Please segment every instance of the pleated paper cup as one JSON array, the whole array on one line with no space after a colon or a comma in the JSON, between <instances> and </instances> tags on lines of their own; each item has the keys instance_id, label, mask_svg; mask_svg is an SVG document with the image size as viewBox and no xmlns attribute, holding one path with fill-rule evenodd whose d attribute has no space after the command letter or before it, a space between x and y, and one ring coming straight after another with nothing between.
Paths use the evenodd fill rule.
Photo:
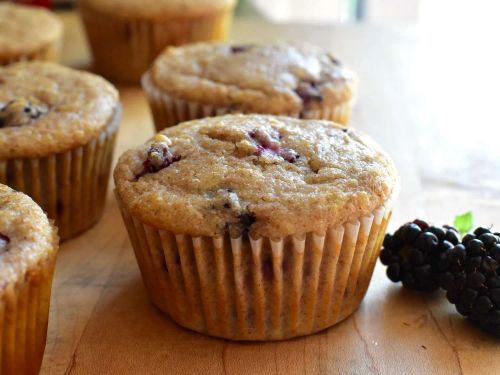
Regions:
<instances>
[{"instance_id":1,"label":"pleated paper cup","mask_svg":"<svg viewBox=\"0 0 500 375\"><path fill-rule=\"evenodd\" d=\"M147 96L148 100L153 116L155 127L157 132L185 121L228 114L246 113L235 109L231 106L213 106L194 101L189 101L169 95L155 85L149 72L142 76L142 86ZM278 115L306 119L316 119L329 120L340 124L347 125L352 112L354 100L352 99L344 102L340 102L335 105L325 105L313 110L297 112L272 113Z\"/></svg>"},{"instance_id":2,"label":"pleated paper cup","mask_svg":"<svg viewBox=\"0 0 500 375\"><path fill-rule=\"evenodd\" d=\"M204 334L235 340L280 340L310 334L327 328L343 320L357 309L367 290L391 213L390 202L365 216L344 225L329 228L324 234L308 233L302 236L291 236L280 238L252 238L247 235L232 239L229 234L219 237L194 237L170 232L153 227L135 217L127 210L117 194L125 224L131 240L147 292L154 305L167 314L179 325Z\"/></svg>"},{"instance_id":3,"label":"pleated paper cup","mask_svg":"<svg viewBox=\"0 0 500 375\"><path fill-rule=\"evenodd\" d=\"M177 17L144 19L122 18L99 14L80 3L80 11L94 59L95 68L101 74L115 81L134 83L140 82L141 75L148 69L153 61L165 47L204 41L220 41L226 38L232 20L233 12L232 7L206 15L193 17L182 15Z\"/></svg>"},{"instance_id":4,"label":"pleated paper cup","mask_svg":"<svg viewBox=\"0 0 500 375\"><path fill-rule=\"evenodd\" d=\"M41 206L50 219L54 220L58 228L61 240L69 239L84 231L96 223L102 215L107 189L116 137L121 117L121 107L117 107L114 116L99 135L83 146L74 148L62 153L49 155L41 158L33 158L0 160L0 182L28 195Z\"/></svg>"},{"instance_id":5,"label":"pleated paper cup","mask_svg":"<svg viewBox=\"0 0 500 375\"><path fill-rule=\"evenodd\" d=\"M36 51L29 53L14 56L10 57L0 57L0 66L4 66L18 62L25 61L40 61L59 62L60 58L61 44L61 40L57 40L52 43L45 46Z\"/></svg>"},{"instance_id":6,"label":"pleated paper cup","mask_svg":"<svg viewBox=\"0 0 500 375\"><path fill-rule=\"evenodd\" d=\"M32 375L38 374L42 362L46 341L51 291L52 282L57 250L56 240L55 248L48 252L45 258L41 260L24 274L20 275L16 280L6 285L0 291L0 374L5 375L17 375L21 374Z\"/></svg>"}]
</instances>

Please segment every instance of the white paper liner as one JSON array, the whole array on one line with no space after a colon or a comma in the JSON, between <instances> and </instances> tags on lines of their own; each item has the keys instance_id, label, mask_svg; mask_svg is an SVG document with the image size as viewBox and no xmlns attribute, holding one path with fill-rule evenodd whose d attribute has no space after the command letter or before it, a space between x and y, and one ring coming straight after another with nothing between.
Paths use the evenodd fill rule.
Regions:
<instances>
[{"instance_id":1,"label":"white paper liner","mask_svg":"<svg viewBox=\"0 0 500 375\"><path fill-rule=\"evenodd\" d=\"M132 243L146 289L153 303L180 325L205 334L236 340L280 340L313 333L334 325L356 310L367 290L380 249L391 212L391 202L356 221L330 229L323 235L309 233L302 238L290 236L277 240L268 238L252 239L247 235L234 239L227 235L218 238L178 235L152 227L131 216L117 196L125 223Z\"/></svg>"},{"instance_id":2,"label":"white paper liner","mask_svg":"<svg viewBox=\"0 0 500 375\"><path fill-rule=\"evenodd\" d=\"M121 118L121 107L118 107L112 120L100 134L85 145L60 153L38 158L0 160L0 182L28 195L44 209L50 219L54 220L58 228L61 240L69 239L87 229L97 222L103 212L111 166L116 136Z\"/></svg>"},{"instance_id":3,"label":"white paper liner","mask_svg":"<svg viewBox=\"0 0 500 375\"><path fill-rule=\"evenodd\" d=\"M17 281L5 286L0 293L0 371L1 375L38 374L41 365L45 347L50 303L51 288L57 250L56 248L46 257L24 274L19 276Z\"/></svg>"},{"instance_id":4,"label":"white paper liner","mask_svg":"<svg viewBox=\"0 0 500 375\"><path fill-rule=\"evenodd\" d=\"M178 17L142 19L124 18L102 15L80 4L80 11L94 59L96 70L101 74L113 80L124 82L138 83L142 75L150 66L156 57L168 46L204 41L220 41L226 38L232 18L233 11L231 7L204 16L194 17L184 16Z\"/></svg>"},{"instance_id":5,"label":"white paper liner","mask_svg":"<svg viewBox=\"0 0 500 375\"><path fill-rule=\"evenodd\" d=\"M174 97L169 95L164 92L153 83L150 72L146 72L143 76L141 82L148 99L153 116L155 127L157 132L185 121L234 113L246 113L229 106L214 106L186 100ZM278 115L308 119L320 119L329 120L340 124L347 125L352 111L353 100L345 102L332 106L326 106L318 109L299 112L282 113Z\"/></svg>"}]
</instances>

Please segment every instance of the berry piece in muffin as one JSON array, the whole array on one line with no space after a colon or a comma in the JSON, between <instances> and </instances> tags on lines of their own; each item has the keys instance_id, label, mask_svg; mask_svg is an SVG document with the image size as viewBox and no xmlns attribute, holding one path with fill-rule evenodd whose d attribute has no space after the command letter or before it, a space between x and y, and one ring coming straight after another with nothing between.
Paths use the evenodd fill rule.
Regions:
<instances>
[{"instance_id":1,"label":"berry piece in muffin","mask_svg":"<svg viewBox=\"0 0 500 375\"><path fill-rule=\"evenodd\" d=\"M34 120L38 119L48 111L47 106L34 99L27 99L21 98L19 99L11 100L1 107L0 112L0 128L5 127L13 127L29 125Z\"/></svg>"},{"instance_id":2,"label":"berry piece in muffin","mask_svg":"<svg viewBox=\"0 0 500 375\"><path fill-rule=\"evenodd\" d=\"M137 178L139 178L146 174L155 173L169 166L173 163L178 161L181 159L181 155L172 154L169 148L171 142L169 138L163 135L159 134L155 138L148 151L146 160L143 163L143 169Z\"/></svg>"},{"instance_id":3,"label":"berry piece in muffin","mask_svg":"<svg viewBox=\"0 0 500 375\"><path fill-rule=\"evenodd\" d=\"M0 233L0 254L8 250L8 246L10 241L9 237Z\"/></svg>"},{"instance_id":4,"label":"berry piece in muffin","mask_svg":"<svg viewBox=\"0 0 500 375\"><path fill-rule=\"evenodd\" d=\"M295 90L297 94L302 100L305 106L312 102L321 102L323 99L320 89L318 87L316 82L312 81L299 81L299 82Z\"/></svg>"},{"instance_id":5,"label":"berry piece in muffin","mask_svg":"<svg viewBox=\"0 0 500 375\"><path fill-rule=\"evenodd\" d=\"M265 153L270 153L280 157L289 162L293 163L299 158L299 154L292 149L283 147L280 142L280 136L278 132L273 129L269 130L265 130L260 128L256 128L249 133L250 137L256 143L257 149L254 155L260 156Z\"/></svg>"}]
</instances>

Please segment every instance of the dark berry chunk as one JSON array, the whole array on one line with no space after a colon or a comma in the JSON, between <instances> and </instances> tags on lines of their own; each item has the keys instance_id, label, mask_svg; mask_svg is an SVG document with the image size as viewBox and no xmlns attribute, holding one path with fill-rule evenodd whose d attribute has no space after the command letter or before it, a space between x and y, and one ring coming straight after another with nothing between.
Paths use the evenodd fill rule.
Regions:
<instances>
[{"instance_id":1,"label":"dark berry chunk","mask_svg":"<svg viewBox=\"0 0 500 375\"><path fill-rule=\"evenodd\" d=\"M169 148L170 140L166 137L162 135L157 135L154 142L151 144L147 154L147 158L143 163L143 169L136 177L137 179L147 174L156 173L161 170L168 167L172 164L180 160L181 160L181 155L172 154Z\"/></svg>"},{"instance_id":2,"label":"dark berry chunk","mask_svg":"<svg viewBox=\"0 0 500 375\"><path fill-rule=\"evenodd\" d=\"M7 251L8 247L8 245L10 242L10 238L5 235L4 236L1 232L0 234L0 253Z\"/></svg>"},{"instance_id":3,"label":"dark berry chunk","mask_svg":"<svg viewBox=\"0 0 500 375\"><path fill-rule=\"evenodd\" d=\"M247 45L232 45L230 48L231 53L235 54L245 52L249 50L249 49L253 47L253 45L249 44L245 44Z\"/></svg>"},{"instance_id":4,"label":"dark berry chunk","mask_svg":"<svg viewBox=\"0 0 500 375\"><path fill-rule=\"evenodd\" d=\"M287 148L281 148L279 154L283 159L290 163L295 163L299 157L299 154L295 151L291 149Z\"/></svg>"},{"instance_id":5,"label":"dark berry chunk","mask_svg":"<svg viewBox=\"0 0 500 375\"><path fill-rule=\"evenodd\" d=\"M281 157L285 160L290 163L295 163L300 156L295 150L288 148L281 147L280 134L273 129L269 130L258 128L250 132L249 135L252 140L257 143L257 150L255 154L259 156L266 152L272 153Z\"/></svg>"},{"instance_id":6,"label":"dark berry chunk","mask_svg":"<svg viewBox=\"0 0 500 375\"><path fill-rule=\"evenodd\" d=\"M250 227L256 222L256 215L251 212L243 212L245 213L241 213L238 217L238 221L240 228L241 232L245 233L249 231Z\"/></svg>"},{"instance_id":7,"label":"dark berry chunk","mask_svg":"<svg viewBox=\"0 0 500 375\"><path fill-rule=\"evenodd\" d=\"M335 57L334 56L329 54L328 57L330 61L333 64L338 66L342 65L340 61L341 60L339 60Z\"/></svg>"},{"instance_id":8,"label":"dark berry chunk","mask_svg":"<svg viewBox=\"0 0 500 375\"><path fill-rule=\"evenodd\" d=\"M312 81L300 81L297 86L295 90L297 94L302 100L305 105L315 102L321 102L323 99L321 92L316 83Z\"/></svg>"},{"instance_id":9,"label":"dark berry chunk","mask_svg":"<svg viewBox=\"0 0 500 375\"><path fill-rule=\"evenodd\" d=\"M48 111L46 106L34 100L20 99L11 100L0 109L0 128L5 127L13 127L29 125L31 121L36 120Z\"/></svg>"}]
</instances>

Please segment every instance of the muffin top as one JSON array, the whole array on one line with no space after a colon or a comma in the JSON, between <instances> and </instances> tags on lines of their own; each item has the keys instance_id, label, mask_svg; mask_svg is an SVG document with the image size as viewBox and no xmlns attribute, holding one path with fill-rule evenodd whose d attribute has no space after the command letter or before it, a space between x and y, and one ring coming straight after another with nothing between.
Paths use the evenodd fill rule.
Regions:
<instances>
[{"instance_id":1,"label":"muffin top","mask_svg":"<svg viewBox=\"0 0 500 375\"><path fill-rule=\"evenodd\" d=\"M49 222L44 212L31 198L8 187L0 184L0 288L5 288L8 283L24 276L25 272L53 251L57 251L58 238L55 230Z\"/></svg>"},{"instance_id":2,"label":"muffin top","mask_svg":"<svg viewBox=\"0 0 500 375\"><path fill-rule=\"evenodd\" d=\"M144 79L151 79L155 86L168 94L187 100L215 106L230 106L233 111L296 115L327 105L332 105L351 100L354 96L356 79L353 73L341 65L334 56L306 43L301 45L289 43L265 45L235 45L202 43L187 46L167 48L156 60L150 72Z\"/></svg>"},{"instance_id":3,"label":"muffin top","mask_svg":"<svg viewBox=\"0 0 500 375\"><path fill-rule=\"evenodd\" d=\"M151 18L171 16L176 17L199 16L235 5L235 0L105 0L79 0L79 4L104 14L112 15L113 17L134 18L146 17Z\"/></svg>"},{"instance_id":4,"label":"muffin top","mask_svg":"<svg viewBox=\"0 0 500 375\"><path fill-rule=\"evenodd\" d=\"M48 10L41 8L10 4L11 3L0 3L0 59L6 59L21 55L33 53L61 36L63 28L62 24L58 18Z\"/></svg>"},{"instance_id":5,"label":"muffin top","mask_svg":"<svg viewBox=\"0 0 500 375\"><path fill-rule=\"evenodd\" d=\"M40 157L61 152L85 144L103 130L106 125L112 118L118 105L118 93L112 85L100 77L47 62L30 62L10 65L0 69L0 160L4 159L26 157Z\"/></svg>"},{"instance_id":6,"label":"muffin top","mask_svg":"<svg viewBox=\"0 0 500 375\"><path fill-rule=\"evenodd\" d=\"M126 152L120 159L114 174L118 195L131 214L158 228L198 236L218 236L229 230L233 238L248 231L252 237L279 237L310 232L324 233L327 227L355 220L381 206L390 198L398 180L392 161L367 137L328 121L306 120L260 115L227 115L188 122L165 130L144 145Z\"/></svg>"}]
</instances>

